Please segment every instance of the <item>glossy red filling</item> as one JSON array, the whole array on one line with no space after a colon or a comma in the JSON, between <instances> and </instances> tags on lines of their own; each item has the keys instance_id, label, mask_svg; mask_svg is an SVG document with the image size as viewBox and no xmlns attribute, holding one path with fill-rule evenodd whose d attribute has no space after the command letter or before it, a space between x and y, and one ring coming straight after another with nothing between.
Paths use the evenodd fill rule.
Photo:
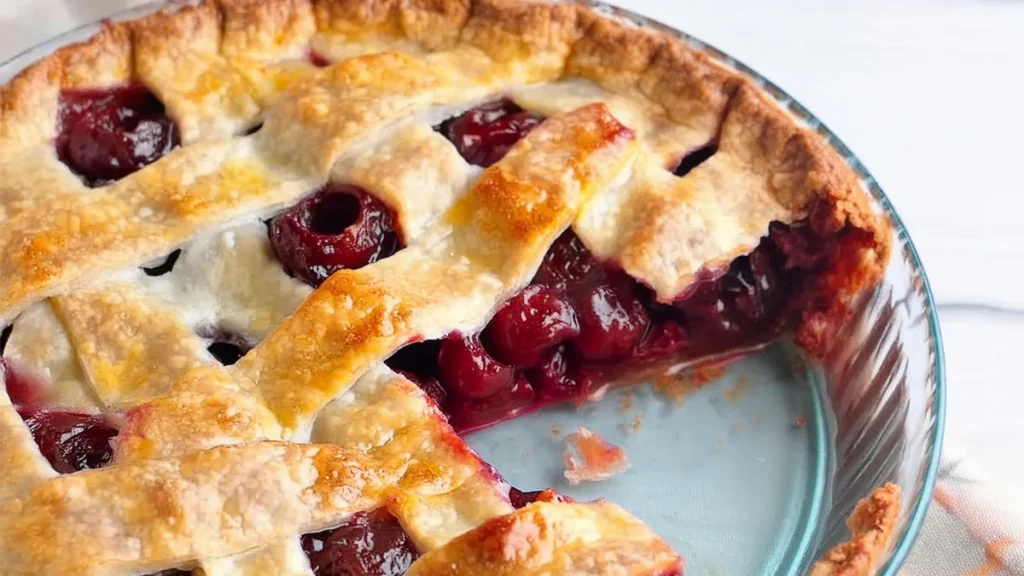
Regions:
<instances>
[{"instance_id":1,"label":"glossy red filling","mask_svg":"<svg viewBox=\"0 0 1024 576\"><path fill-rule=\"evenodd\" d=\"M318 286L332 274L340 269L356 269L389 256L401 249L402 243L394 211L363 189L349 185L328 185L292 208L271 220L269 226L269 237L275 253L287 272L313 286Z\"/></svg>"},{"instance_id":2,"label":"glossy red filling","mask_svg":"<svg viewBox=\"0 0 1024 576\"><path fill-rule=\"evenodd\" d=\"M509 99L503 99L481 105L455 117L442 122L436 129L456 146L459 152L467 162L487 168L502 158L515 143L544 120L544 116L531 112L525 111Z\"/></svg>"},{"instance_id":3,"label":"glossy red filling","mask_svg":"<svg viewBox=\"0 0 1024 576\"><path fill-rule=\"evenodd\" d=\"M829 211L812 209L809 220L789 225L773 222L768 234L752 252L719 269L702 271L693 285L671 303L658 302L650 290L613 265L596 261L572 231L565 232L551 247L531 284L504 304L480 334L452 334L438 342L415 342L397 353L387 362L421 385L449 417L453 427L462 432L481 428L552 402L586 399L599 393L602 386L627 369L668 359L700 358L758 342L787 327L796 315L820 314L823 326L837 321L830 307L835 294L816 285L812 277L824 269L836 267L845 243L856 243L855 231L829 230L828 219L814 217ZM505 99L482 105L443 122L437 129L451 141L467 161L486 167L503 157L514 144L544 119ZM713 142L684 156L673 172L682 177L715 154L718 146Z\"/></svg>"},{"instance_id":4,"label":"glossy red filling","mask_svg":"<svg viewBox=\"0 0 1024 576\"><path fill-rule=\"evenodd\" d=\"M433 396L458 432L466 432L485 427L550 403L589 398L626 369L669 359L697 358L756 343L788 327L796 315L828 304L831 298L819 298L810 275L831 264L844 240L840 233L824 238L805 221L789 225L774 223L757 248L720 270L701 272L701 279L671 304L658 302L651 291L614 266L596 261L582 243L570 230L553 244L531 284L504 304L479 335L452 334L442 341L411 344L387 361L392 366L410 375Z\"/></svg>"},{"instance_id":5,"label":"glossy red filling","mask_svg":"<svg viewBox=\"0 0 1024 576\"><path fill-rule=\"evenodd\" d=\"M399 523L387 510L382 508L369 512L358 513L340 527L313 534L307 534L302 537L302 546L309 559L313 573L319 576L397 576L405 573L419 555Z\"/></svg>"},{"instance_id":6,"label":"glossy red filling","mask_svg":"<svg viewBox=\"0 0 1024 576\"><path fill-rule=\"evenodd\" d=\"M45 408L41 406L41 385L21 375L1 359L5 366L6 392L29 430L41 453L58 473L65 474L82 470L100 468L110 463L113 455L111 440L118 435L118 430L104 415Z\"/></svg>"},{"instance_id":7,"label":"glossy red filling","mask_svg":"<svg viewBox=\"0 0 1024 576\"><path fill-rule=\"evenodd\" d=\"M136 85L110 89L65 90L61 94L55 147L59 158L90 186L100 186L122 178L155 161L180 144L178 132L173 121L168 118L160 101L144 88Z\"/></svg>"}]
</instances>

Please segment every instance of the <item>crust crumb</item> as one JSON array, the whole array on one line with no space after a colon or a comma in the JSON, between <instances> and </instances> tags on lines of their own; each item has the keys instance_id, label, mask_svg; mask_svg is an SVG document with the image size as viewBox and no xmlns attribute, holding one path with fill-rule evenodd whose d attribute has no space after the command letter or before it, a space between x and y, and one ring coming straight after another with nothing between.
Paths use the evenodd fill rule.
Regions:
<instances>
[{"instance_id":1,"label":"crust crumb","mask_svg":"<svg viewBox=\"0 0 1024 576\"><path fill-rule=\"evenodd\" d=\"M681 405L684 397L694 390L722 377L728 370L731 362L724 362L703 365L674 374L666 374L657 379L654 386L656 391L665 395L676 405Z\"/></svg>"},{"instance_id":2,"label":"crust crumb","mask_svg":"<svg viewBox=\"0 0 1024 576\"><path fill-rule=\"evenodd\" d=\"M640 431L643 423L643 416L640 414L635 414L632 422L619 424L618 429L624 434L631 435Z\"/></svg>"},{"instance_id":3,"label":"crust crumb","mask_svg":"<svg viewBox=\"0 0 1024 576\"><path fill-rule=\"evenodd\" d=\"M575 433L570 434L566 437L567 447L563 455L566 468L564 475L571 485L576 485L583 481L594 482L606 480L630 467L630 464L623 449L608 442L595 432L580 425Z\"/></svg>"},{"instance_id":4,"label":"crust crumb","mask_svg":"<svg viewBox=\"0 0 1024 576\"><path fill-rule=\"evenodd\" d=\"M798 416L794 421L794 425L798 428L803 428L806 424L806 418L802 416Z\"/></svg>"},{"instance_id":5,"label":"crust crumb","mask_svg":"<svg viewBox=\"0 0 1024 576\"><path fill-rule=\"evenodd\" d=\"M735 402L746 392L750 384L748 379L744 376L739 376L731 387L727 388L723 394L724 399L729 402Z\"/></svg>"},{"instance_id":6,"label":"crust crumb","mask_svg":"<svg viewBox=\"0 0 1024 576\"><path fill-rule=\"evenodd\" d=\"M635 402L634 394L631 392L626 392L621 395L618 403L620 411L625 412L633 411Z\"/></svg>"},{"instance_id":7,"label":"crust crumb","mask_svg":"<svg viewBox=\"0 0 1024 576\"><path fill-rule=\"evenodd\" d=\"M873 492L870 496L859 501L847 523L852 536L850 540L831 549L814 566L808 576L868 576L874 573L878 559L889 543L900 508L900 488L895 484L887 483Z\"/></svg>"}]
</instances>

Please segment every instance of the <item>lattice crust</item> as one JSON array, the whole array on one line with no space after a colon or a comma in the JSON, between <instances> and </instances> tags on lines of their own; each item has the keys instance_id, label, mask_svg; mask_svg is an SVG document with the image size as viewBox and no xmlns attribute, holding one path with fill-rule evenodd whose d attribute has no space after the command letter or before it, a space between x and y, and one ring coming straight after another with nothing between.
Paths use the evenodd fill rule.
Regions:
<instances>
[{"instance_id":1,"label":"lattice crust","mask_svg":"<svg viewBox=\"0 0 1024 576\"><path fill-rule=\"evenodd\" d=\"M746 79L670 38L605 19L583 6L535 4L513 0L210 0L132 22L109 24L88 43L63 49L27 70L0 91L0 229L0 325L18 317L5 357L23 373L55 385L44 397L46 405L127 410L110 468L56 477L4 393L0 395L0 564L13 573L141 574L171 567L200 567L205 574L311 574L297 535L338 525L354 512L386 505L423 554L411 573L574 573L659 574L681 569L680 558L643 525L612 505L540 502L513 513L504 483L458 438L418 387L384 367L380 362L406 342L481 329L499 304L529 281L554 238L570 225L596 257L614 262L668 301L685 290L701 268L719 266L754 247L771 221L793 222L821 199L815 217L864 230L869 239L831 281L847 295L876 281L889 252L889 225L873 214L851 171L824 143L800 127ZM338 272L315 291L284 274L272 253L260 219L292 204L327 181L360 185L395 210L408 247L393 256L355 271ZM60 89L111 86L133 81L157 94L181 131L185 146L110 186L88 189L57 158L53 147ZM433 125L499 94L550 117L486 172L469 165ZM210 331L226 329L261 343L233 367L221 367L205 351ZM149 279L135 268L180 246L185 248L172 274ZM711 143L718 153L681 179L668 172L682 156ZM321 70L304 61L309 48L338 63Z\"/></svg>"},{"instance_id":2,"label":"lattice crust","mask_svg":"<svg viewBox=\"0 0 1024 576\"><path fill-rule=\"evenodd\" d=\"M84 412L92 412L101 404L92 393L65 328L54 312L51 300L35 303L18 317L3 355L6 362L17 369L21 376L36 383L39 404L57 408L69 408Z\"/></svg>"}]
</instances>

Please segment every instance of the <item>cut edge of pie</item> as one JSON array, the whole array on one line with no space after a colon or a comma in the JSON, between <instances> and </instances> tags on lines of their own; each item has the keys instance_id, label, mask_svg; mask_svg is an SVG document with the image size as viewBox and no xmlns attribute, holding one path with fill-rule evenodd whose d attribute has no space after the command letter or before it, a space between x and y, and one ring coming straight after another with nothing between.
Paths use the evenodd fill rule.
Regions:
<instances>
[{"instance_id":1,"label":"cut edge of pie","mask_svg":"<svg viewBox=\"0 0 1024 576\"><path fill-rule=\"evenodd\" d=\"M801 125L751 80L674 38L602 16L584 5L536 4L515 0L368 2L357 0L218 0L158 12L135 21L108 23L91 40L61 49L26 69L0 90L0 165L13 183L0 196L0 326L50 296L58 332L66 332L74 353L89 354L102 334L104 348L77 368L107 409L129 410L112 457L123 465L180 466L183 458L212 459L277 439L300 441L323 432L321 410L344 411L357 387L369 397L400 389L420 404L404 406L390 433L422 434L467 451L452 430L407 420L424 411L442 421L435 397L413 394L379 363L410 341L481 332L500 305L529 284L547 247L569 227L602 271L598 282L624 271L650 310L672 308L729 275L731 266L767 241L788 266L805 255L793 226L834 243L799 279L791 309L781 304L757 328L757 341L721 341L746 346L793 328L796 342L812 356L824 355L852 297L880 281L892 248L892 225L875 210L851 167L818 135ZM69 313L75 303L138 311L138 318L161 317L163 292L112 296L94 281L169 254L196 237L210 238L253 215L272 217L314 191L338 182L366 188L396 212L407 253L380 260L377 266L332 275L276 330L260 325L263 341L235 367L221 368L185 337L170 342L187 359L156 380L137 373L132 389L119 388L129 354L117 329ZM379 498L426 552L409 573L432 573L454 557L487 573L528 573L552 569L604 570L587 551L606 550L609 565L644 574L682 573L682 561L652 532L636 529L642 543L603 531L619 522L640 524L612 505L539 502L510 513L499 481L497 500L471 513L418 487ZM451 188L447 206L418 205L369 158L380 147L401 158L402 142L439 143L405 120L435 123L497 96L549 118L542 129L480 175L439 151ZM162 161L134 157L142 168L108 186L106 176L84 186L76 170L52 152L68 105L63 95L128 85L142 85L157 97L177 132L159 135L171 150ZM0 412L12 432L1 445L4 462L21 462L18 480L38 502L92 476L110 475L116 468L56 477L35 451L13 452L7 440L24 437L25 426L5 392ZM394 285L388 274L408 270L441 278L451 288L485 277L499 285L459 294L449 307L431 304L436 295L413 283ZM359 430L338 427L318 441L352 443L328 462L331 467L386 448ZM353 317L378 312L375 302L397 302L395 307L350 331L317 318L355 300ZM407 518L438 506L459 519L442 537L420 532ZM457 456L469 475L449 494L495 495L484 470ZM218 569L294 560L295 545L283 543ZM333 345L364 339L356 354L334 359L321 344L305 342L311 330ZM694 353L633 364L633 374L677 367ZM0 555L15 553L21 524L7 523ZM32 497L0 500L0 516L11 519ZM210 556L173 563L217 573ZM875 527L870 538L884 549L893 521ZM459 320L443 325L420 318L425 310ZM567 185L551 206L538 189ZM460 259L444 261L438 246L462 248ZM575 354L604 354L599 344L580 344ZM318 449L280 447L298 460ZM401 269L417 258L439 260L429 267ZM150 329L173 335L179 326L170 321ZM224 542L210 553L240 550L239 543ZM892 516L898 511L898 493L887 489ZM745 191L734 199L718 197L721 188ZM619 376L597 363L600 381ZM867 533L851 523L855 546ZM694 239L683 251L670 238ZM765 240L778 222L781 240ZM289 287L289 302L308 293ZM316 70L304 61L338 63ZM94 551L83 551L72 560L85 563ZM306 532L328 526L298 523ZM422 488L421 476L402 479Z\"/></svg>"}]
</instances>

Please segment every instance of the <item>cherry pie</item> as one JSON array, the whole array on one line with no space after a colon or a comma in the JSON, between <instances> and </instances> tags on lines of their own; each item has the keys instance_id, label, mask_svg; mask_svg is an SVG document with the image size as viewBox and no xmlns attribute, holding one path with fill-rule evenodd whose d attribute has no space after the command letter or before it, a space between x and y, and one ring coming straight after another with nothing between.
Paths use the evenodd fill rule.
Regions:
<instances>
[{"instance_id":1,"label":"cherry pie","mask_svg":"<svg viewBox=\"0 0 1024 576\"><path fill-rule=\"evenodd\" d=\"M788 331L811 356L825 353L853 295L878 283L889 254L891 233L842 159L746 78L674 39L599 15L589 7L512 0L211 0L107 25L92 40L59 50L21 73L0 94L0 346L0 574L320 574L682 574L683 559L647 527L610 502L577 503L549 491L526 494L508 486L458 435L555 403L599 398L610 384L628 383L701 361L741 354ZM898 497L887 487L881 506L865 502L855 541L829 556L820 573L869 570L892 529Z\"/></svg>"}]
</instances>

